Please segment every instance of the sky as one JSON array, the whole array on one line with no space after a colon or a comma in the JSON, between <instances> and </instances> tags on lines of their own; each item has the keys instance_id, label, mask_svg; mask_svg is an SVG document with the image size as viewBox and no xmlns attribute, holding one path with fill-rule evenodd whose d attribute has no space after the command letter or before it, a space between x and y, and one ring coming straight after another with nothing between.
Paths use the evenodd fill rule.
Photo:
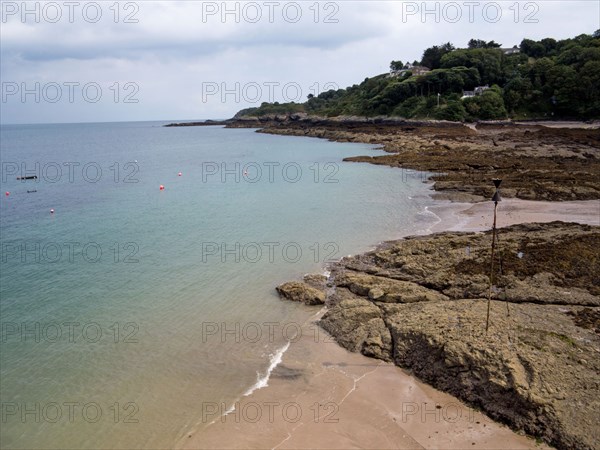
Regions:
<instances>
[{"instance_id":1,"label":"sky","mask_svg":"<svg viewBox=\"0 0 600 450\"><path fill-rule=\"evenodd\" d=\"M442 1L438 2L386 1L150 1L65 1L29 2L1 0L0 45L0 76L1 86L0 123L51 123L226 119L242 109L270 101L305 101L307 95L360 83L367 77L387 72L391 60L411 61L420 60L423 50L433 45L449 42L465 48L470 38L493 40L507 47L518 45L522 39L565 38L600 30L600 1Z\"/></svg>"}]
</instances>

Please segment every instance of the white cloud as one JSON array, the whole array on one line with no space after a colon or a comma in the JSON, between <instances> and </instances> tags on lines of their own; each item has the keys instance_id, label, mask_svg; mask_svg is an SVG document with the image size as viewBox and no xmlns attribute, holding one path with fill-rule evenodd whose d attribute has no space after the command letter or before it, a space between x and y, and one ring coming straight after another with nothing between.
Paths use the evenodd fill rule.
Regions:
<instances>
[{"instance_id":1,"label":"white cloud","mask_svg":"<svg viewBox=\"0 0 600 450\"><path fill-rule=\"evenodd\" d=\"M544 37L565 38L598 29L598 2L518 2L518 18L513 2L481 2L473 11L473 24L468 19L469 10L464 2L427 2L360 1L316 2L230 2L225 5L231 13L222 16L224 2L120 2L117 24L112 2L100 2L102 18L92 24L94 7L88 7L87 16L82 14L89 2L81 1L70 23L65 2L54 2L62 7L62 19L53 24L46 20L52 11L41 9L38 23L32 15L8 14L22 2L2 1L1 49L1 82L31 89L40 82L40 103L32 93L22 102L19 94L4 97L0 105L3 123L215 118L229 117L242 108L270 100L269 83L281 83L272 88L277 100L284 101L284 86L289 82L287 95L294 96L294 82L302 89L301 101L316 88L322 89L328 81L343 87L362 81L365 77L386 71L391 59L419 60L424 48L449 41L460 47L471 38L492 39L506 46L518 45L524 37L539 39ZM98 83L102 88L102 98L96 103L87 102L80 93L71 104L66 91L56 104L46 101L55 83ZM140 88L133 97L138 103L123 103L124 95L133 92L122 88L129 81ZM484 8L492 19L497 8L501 4L502 17L495 23L485 18ZM456 5L460 8L461 19L454 24L443 19L453 18ZM238 82L239 103L232 92L222 98L222 87L235 91ZM255 104L248 101L257 94L254 82L263 89ZM434 13L422 16L424 8L439 11L438 22ZM213 88L218 84L219 92L207 96L207 89ZM254 19L258 10L261 18L255 24L243 19ZM124 23L128 13L138 23ZM528 13L538 23L524 23ZM120 94L115 103L115 91Z\"/></svg>"}]
</instances>

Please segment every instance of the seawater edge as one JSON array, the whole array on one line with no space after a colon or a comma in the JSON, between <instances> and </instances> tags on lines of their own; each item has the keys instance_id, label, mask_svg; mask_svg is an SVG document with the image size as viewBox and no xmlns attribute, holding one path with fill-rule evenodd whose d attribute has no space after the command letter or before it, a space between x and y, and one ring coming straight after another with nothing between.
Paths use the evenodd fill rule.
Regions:
<instances>
[{"instance_id":1,"label":"seawater edge","mask_svg":"<svg viewBox=\"0 0 600 450\"><path fill-rule=\"evenodd\" d=\"M514 200L505 201L503 211L507 216L500 226L506 226L514 223L531 222L545 222L557 220L567 220L594 225L599 225L598 218L594 213L600 205L599 201L586 201L562 202L558 208L556 203L548 202ZM451 203L447 201L441 201L437 205L433 205L431 213L437 217L437 221L427 232L460 231L464 230L475 231L483 231L489 228L486 222L486 202L472 203ZM481 216L474 217L477 213Z\"/></svg>"},{"instance_id":2,"label":"seawater edge","mask_svg":"<svg viewBox=\"0 0 600 450\"><path fill-rule=\"evenodd\" d=\"M55 184L40 176L35 194L25 194L26 185L8 176L10 196L2 198L2 229L16 250L2 267L2 320L25 324L30 331L38 323L44 331L70 320L102 327L102 341L66 340L62 359L51 356L63 350L61 341L52 342L44 335L40 342L12 334L3 347L3 399L10 403L17 392L42 406L57 401L101 401L103 406L137 401L139 424L113 427L105 420L92 425L93 435L74 424L67 435L61 426L48 425L39 433L31 432L35 424L11 418L3 428L3 445L14 447L16 436L26 435L23 445L38 447L46 445L86 447L98 439L123 447L170 445L181 428L199 416L202 401L231 403L265 376L273 355L286 344L281 326L290 323L289 335L314 313L277 299L272 287L300 273L322 271L326 254L322 245L335 240L340 247L337 257L365 250L409 221L420 207L424 185L417 179L404 179L399 171L341 162L344 157L363 153L382 154L369 145L331 143L294 137L256 134L251 130L224 130L219 127L199 129L170 129L148 123L21 126L3 127L3 161L28 163L26 170L49 163L78 162L82 165L92 162L103 168L103 177L96 184L78 175L73 181L65 175ZM283 182L248 184L214 176L204 184L201 171L203 161L233 163L255 161L297 162L306 172L303 185ZM304 262L254 263L218 254L202 259L201 241L223 243L231 250L236 242L299 242L305 253ZM36 237L43 239L41 243L98 242L105 258L95 264L70 259L69 254L53 264L29 254L23 263L17 246ZM273 341L264 333L262 342L237 343L245 336L234 326L271 321L281 324ZM315 162L338 161L338 183L315 183L309 168ZM27 381L22 375L23 355L30 355L47 374L60 375L61 383L42 383L34 370ZM116 182L110 169L117 160L121 169L126 163L138 161L137 183ZM125 264L123 255L114 261L114 243L137 243L136 263ZM122 333L138 330L132 345L124 334L113 349L116 321ZM204 325L221 327L222 332L234 331L235 335L205 335ZM324 236L317 262L311 246ZM61 365L76 357L79 372ZM35 281L50 289L37 290ZM35 268L35 280L27 277ZM263 222L261 217L278 217ZM353 233L363 234L357 241Z\"/></svg>"}]
</instances>

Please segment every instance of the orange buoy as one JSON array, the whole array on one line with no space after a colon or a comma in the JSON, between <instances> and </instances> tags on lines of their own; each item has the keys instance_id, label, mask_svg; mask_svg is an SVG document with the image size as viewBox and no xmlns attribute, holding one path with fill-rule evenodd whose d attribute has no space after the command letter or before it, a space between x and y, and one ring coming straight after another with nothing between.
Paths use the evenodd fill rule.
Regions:
<instances>
[{"instance_id":1,"label":"orange buoy","mask_svg":"<svg viewBox=\"0 0 600 450\"><path fill-rule=\"evenodd\" d=\"M159 188L161 191L164 190L164 186L162 185L161 184Z\"/></svg>"}]
</instances>

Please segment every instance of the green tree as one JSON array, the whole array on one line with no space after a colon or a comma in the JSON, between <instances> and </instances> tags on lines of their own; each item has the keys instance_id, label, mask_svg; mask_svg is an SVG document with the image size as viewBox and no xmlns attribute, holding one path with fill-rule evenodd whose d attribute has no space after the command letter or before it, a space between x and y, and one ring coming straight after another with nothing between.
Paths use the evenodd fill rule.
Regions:
<instances>
[{"instance_id":1,"label":"green tree","mask_svg":"<svg viewBox=\"0 0 600 450\"><path fill-rule=\"evenodd\" d=\"M600 101L600 61L596 60L592 60L587 62L583 67L579 73L582 87L584 89L589 100L594 103Z\"/></svg>"},{"instance_id":2,"label":"green tree","mask_svg":"<svg viewBox=\"0 0 600 450\"><path fill-rule=\"evenodd\" d=\"M545 56L546 52L546 48L542 43L538 42L528 39L524 39L520 44L520 48L521 52L522 52L528 56L532 57L537 58Z\"/></svg>"},{"instance_id":3,"label":"green tree","mask_svg":"<svg viewBox=\"0 0 600 450\"><path fill-rule=\"evenodd\" d=\"M585 109L584 100L582 98L581 81L576 70L572 67L559 65L552 68L548 75L548 81L549 85L552 89L551 97L555 98L553 103L551 98L546 98L546 101L551 103L558 113L562 115L571 116L578 115Z\"/></svg>"},{"instance_id":4,"label":"green tree","mask_svg":"<svg viewBox=\"0 0 600 450\"><path fill-rule=\"evenodd\" d=\"M237 113L255 116L301 112L328 116L393 114L405 117L434 117L448 120L477 119L503 119L509 113L514 116L543 117L552 114L556 117L575 118L600 118L600 29L592 35L584 34L568 39L558 40L547 38L537 41L525 39L521 42L521 54L506 55L496 47L496 42L473 39L468 43L471 48L457 50L449 43L429 48L424 53L422 64L433 69L423 76L414 77L408 72L404 78L391 78L384 74L369 78L345 89L331 90L309 98L304 104L288 103L265 103L257 108L251 108ZM470 90L483 84L496 85L479 96L459 100L463 90ZM401 68L401 61L392 61L390 68ZM437 106L437 93L441 93L441 106Z\"/></svg>"},{"instance_id":5,"label":"green tree","mask_svg":"<svg viewBox=\"0 0 600 450\"><path fill-rule=\"evenodd\" d=\"M433 46L425 50L422 57L421 64L422 65L431 69L435 69L440 68L441 64L441 60L444 55L451 52L455 49L454 45L449 42L438 46Z\"/></svg>"},{"instance_id":6,"label":"green tree","mask_svg":"<svg viewBox=\"0 0 600 450\"><path fill-rule=\"evenodd\" d=\"M468 43L468 47L469 49L480 48L486 48L486 43L484 40L476 39L470 39Z\"/></svg>"},{"instance_id":7,"label":"green tree","mask_svg":"<svg viewBox=\"0 0 600 450\"><path fill-rule=\"evenodd\" d=\"M484 49L491 48L497 48L501 47L501 44L499 44L492 40L492 41L487 42L483 40L477 39L471 39L468 43L468 49L475 49L480 48Z\"/></svg>"},{"instance_id":8,"label":"green tree","mask_svg":"<svg viewBox=\"0 0 600 450\"><path fill-rule=\"evenodd\" d=\"M479 116L481 119L488 120L503 119L507 117L507 113L505 107L501 89L497 86L493 86L492 88L487 90L481 95L477 99L479 107Z\"/></svg>"},{"instance_id":9,"label":"green tree","mask_svg":"<svg viewBox=\"0 0 600 450\"><path fill-rule=\"evenodd\" d=\"M544 46L545 50L545 55L548 56L554 56L556 53L557 42L555 39L551 38L545 38L540 41L540 43Z\"/></svg>"},{"instance_id":10,"label":"green tree","mask_svg":"<svg viewBox=\"0 0 600 450\"><path fill-rule=\"evenodd\" d=\"M450 101L445 105L437 109L434 115L436 119L440 120L457 121L464 121L467 113L463 104L460 100L453 100L455 101Z\"/></svg>"},{"instance_id":11,"label":"green tree","mask_svg":"<svg viewBox=\"0 0 600 450\"><path fill-rule=\"evenodd\" d=\"M393 71L398 71L402 69L403 69L404 65L403 62L398 60L399 61L391 61L390 66L390 70Z\"/></svg>"},{"instance_id":12,"label":"green tree","mask_svg":"<svg viewBox=\"0 0 600 450\"><path fill-rule=\"evenodd\" d=\"M426 101L424 97L413 96L405 101L393 110L393 115L405 118L412 118L421 110L425 107L425 103Z\"/></svg>"},{"instance_id":13,"label":"green tree","mask_svg":"<svg viewBox=\"0 0 600 450\"><path fill-rule=\"evenodd\" d=\"M441 62L442 68L449 68L463 66L469 68L476 68L479 72L482 83L487 84L502 83L503 79L503 74L502 65L504 56L501 50L495 49L478 49L463 49L454 51L443 56Z\"/></svg>"},{"instance_id":14,"label":"green tree","mask_svg":"<svg viewBox=\"0 0 600 450\"><path fill-rule=\"evenodd\" d=\"M504 87L504 99L507 110L512 113L527 110L532 94L532 85L529 78L523 77L519 74L518 74L510 80Z\"/></svg>"}]
</instances>

